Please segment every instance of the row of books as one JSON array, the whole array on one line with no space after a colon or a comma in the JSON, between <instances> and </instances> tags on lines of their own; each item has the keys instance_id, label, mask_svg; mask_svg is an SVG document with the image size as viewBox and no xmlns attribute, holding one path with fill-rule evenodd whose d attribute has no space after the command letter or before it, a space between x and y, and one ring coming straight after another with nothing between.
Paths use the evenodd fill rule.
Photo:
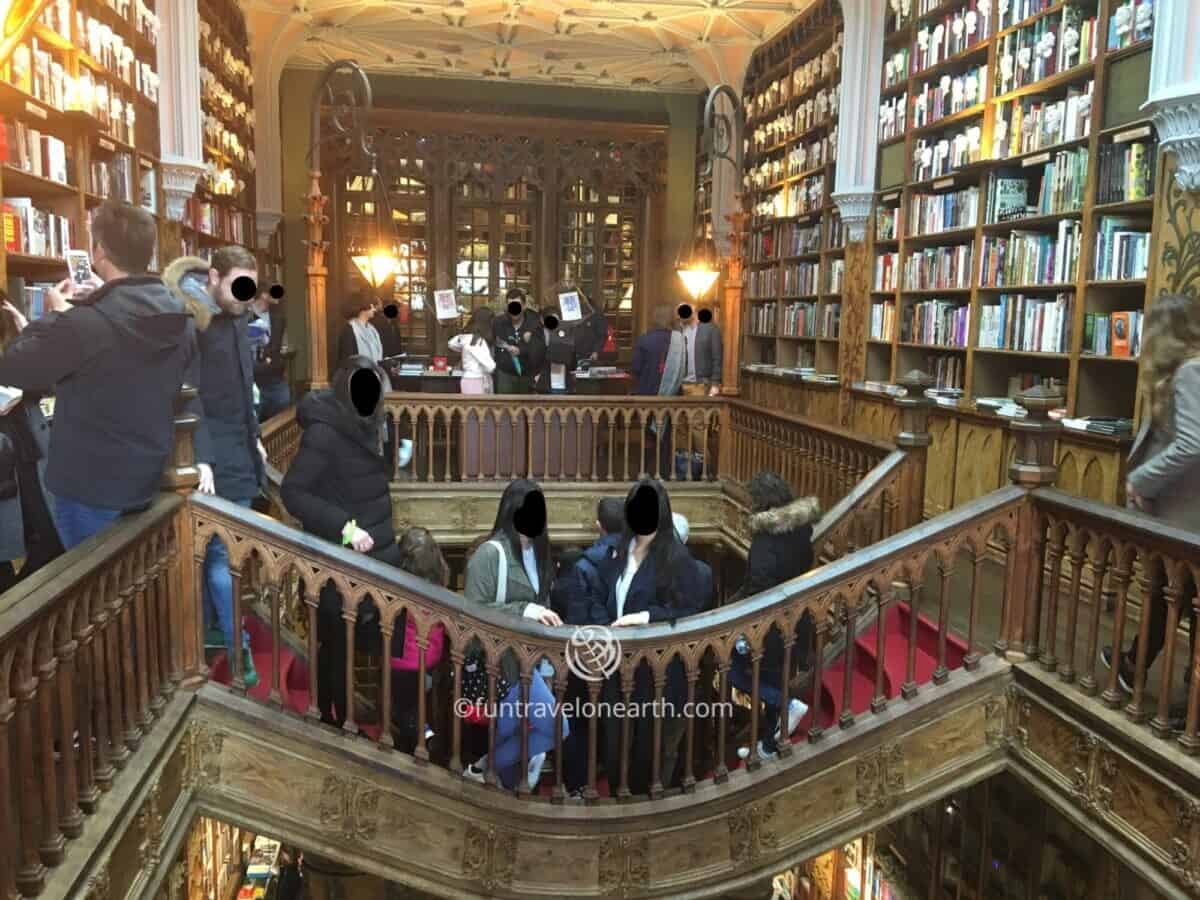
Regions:
<instances>
[{"instance_id":1,"label":"row of books","mask_svg":"<svg viewBox=\"0 0 1200 900\"><path fill-rule=\"evenodd\" d=\"M187 220L194 229L200 233L216 237L229 243L245 245L248 236L251 232L248 222L248 215L225 205L198 200L194 198L188 201Z\"/></svg>"},{"instance_id":2,"label":"row of books","mask_svg":"<svg viewBox=\"0 0 1200 900\"><path fill-rule=\"evenodd\" d=\"M1080 222L1072 220L1061 220L1055 234L1016 230L1006 236L984 235L980 284L985 287L1001 287L1021 285L1061 284L1074 281L1080 240Z\"/></svg>"},{"instance_id":3,"label":"row of books","mask_svg":"<svg viewBox=\"0 0 1200 900\"><path fill-rule=\"evenodd\" d=\"M1017 98L1000 104L993 131L992 157L998 160L1032 152L1089 136L1091 124L1091 106L1094 94L1094 80L1089 80L1084 88L1069 87L1066 96L1055 100L1038 96Z\"/></svg>"},{"instance_id":4,"label":"row of books","mask_svg":"<svg viewBox=\"0 0 1200 900\"><path fill-rule=\"evenodd\" d=\"M890 302L872 303L869 338L873 340L892 341L895 331L895 302Z\"/></svg>"},{"instance_id":5,"label":"row of books","mask_svg":"<svg viewBox=\"0 0 1200 900\"><path fill-rule=\"evenodd\" d=\"M815 337L817 333L818 310L816 304L811 302L794 302L786 305L783 310L781 335L789 337Z\"/></svg>"},{"instance_id":6,"label":"row of books","mask_svg":"<svg viewBox=\"0 0 1200 900\"><path fill-rule=\"evenodd\" d=\"M802 173L819 167L833 161L836 154L837 131L834 127L824 137L806 144L799 145L790 150L787 156L787 177L793 177Z\"/></svg>"},{"instance_id":7,"label":"row of books","mask_svg":"<svg viewBox=\"0 0 1200 900\"><path fill-rule=\"evenodd\" d=\"M840 294L844 283L845 269L845 261L841 259L830 260L826 289L826 293L835 294Z\"/></svg>"},{"instance_id":8,"label":"row of books","mask_svg":"<svg viewBox=\"0 0 1200 900\"><path fill-rule=\"evenodd\" d=\"M1108 46L1110 50L1123 48L1135 43L1150 39L1153 35L1154 18L1153 7L1153 0L1128 0L1128 2L1114 5L1110 12L1108 28Z\"/></svg>"},{"instance_id":9,"label":"row of books","mask_svg":"<svg viewBox=\"0 0 1200 900\"><path fill-rule=\"evenodd\" d=\"M66 250L73 247L74 224L70 219L47 210L34 206L32 198L6 197L3 202L2 212L5 247L9 252L48 257L63 257Z\"/></svg>"},{"instance_id":10,"label":"row of books","mask_svg":"<svg viewBox=\"0 0 1200 900\"><path fill-rule=\"evenodd\" d=\"M914 304L906 309L901 328L901 340L906 342L940 346L967 347L970 322L970 306L959 301L931 300Z\"/></svg>"},{"instance_id":11,"label":"row of books","mask_svg":"<svg viewBox=\"0 0 1200 900\"><path fill-rule=\"evenodd\" d=\"M909 75L910 67L910 47L903 46L895 49L884 61L883 84L884 90L906 81Z\"/></svg>"},{"instance_id":12,"label":"row of books","mask_svg":"<svg viewBox=\"0 0 1200 900\"><path fill-rule=\"evenodd\" d=\"M1006 4L1001 4L998 26L1000 30L1008 29L1055 5L1056 0L1009 0Z\"/></svg>"},{"instance_id":13,"label":"row of books","mask_svg":"<svg viewBox=\"0 0 1200 900\"><path fill-rule=\"evenodd\" d=\"M840 303L827 303L821 307L819 312L820 318L820 336L831 340L839 338L840 328Z\"/></svg>"},{"instance_id":14,"label":"row of books","mask_svg":"<svg viewBox=\"0 0 1200 900\"><path fill-rule=\"evenodd\" d=\"M1028 217L1076 212L1082 209L1086 187L1089 153L1084 146L1071 151L1061 151L1048 158L1040 168L1002 169L994 173L989 181L986 213L988 222L1008 222Z\"/></svg>"},{"instance_id":15,"label":"row of books","mask_svg":"<svg viewBox=\"0 0 1200 900\"><path fill-rule=\"evenodd\" d=\"M825 191L825 180L822 174L807 178L800 182L766 195L754 205L754 215L759 218L790 218L819 210L824 201Z\"/></svg>"},{"instance_id":16,"label":"row of books","mask_svg":"<svg viewBox=\"0 0 1200 900\"><path fill-rule=\"evenodd\" d=\"M938 389L960 389L964 386L965 370L965 358L957 353L948 355L930 355L926 357L924 366L926 371L934 377L934 387Z\"/></svg>"},{"instance_id":17,"label":"row of books","mask_svg":"<svg viewBox=\"0 0 1200 900\"><path fill-rule=\"evenodd\" d=\"M113 155L108 161L92 160L90 167L90 178L89 189L91 193L104 198L114 198L129 203L134 203L133 162L131 155L123 153Z\"/></svg>"},{"instance_id":18,"label":"row of books","mask_svg":"<svg viewBox=\"0 0 1200 900\"><path fill-rule=\"evenodd\" d=\"M879 109L879 128L878 139L882 142L898 137L906 131L907 100L907 93L902 93L893 97L882 99Z\"/></svg>"},{"instance_id":19,"label":"row of books","mask_svg":"<svg viewBox=\"0 0 1200 900\"><path fill-rule=\"evenodd\" d=\"M916 193L911 196L907 229L909 235L922 235L949 230L976 226L978 219L980 189L973 186L964 189L937 194Z\"/></svg>"},{"instance_id":20,"label":"row of books","mask_svg":"<svg viewBox=\"0 0 1200 900\"><path fill-rule=\"evenodd\" d=\"M760 304L751 305L749 311L749 334L754 335L774 335L777 305L774 301Z\"/></svg>"},{"instance_id":21,"label":"row of books","mask_svg":"<svg viewBox=\"0 0 1200 900\"><path fill-rule=\"evenodd\" d=\"M1121 280L1146 278L1148 269L1151 234L1142 219L1113 216L1101 216L1095 252L1094 278L1102 280Z\"/></svg>"},{"instance_id":22,"label":"row of books","mask_svg":"<svg viewBox=\"0 0 1200 900\"><path fill-rule=\"evenodd\" d=\"M910 254L905 261L904 272L904 286L905 290L958 289L969 288L972 269L972 245L961 245L923 248Z\"/></svg>"},{"instance_id":23,"label":"row of books","mask_svg":"<svg viewBox=\"0 0 1200 900\"><path fill-rule=\"evenodd\" d=\"M796 296L814 294L818 291L819 264L812 262L802 262L784 266L782 270L782 296Z\"/></svg>"},{"instance_id":24,"label":"row of books","mask_svg":"<svg viewBox=\"0 0 1200 900\"><path fill-rule=\"evenodd\" d=\"M747 297L751 299L773 297L778 295L779 277L778 268L769 268L765 269L754 269L746 271L745 285Z\"/></svg>"},{"instance_id":25,"label":"row of books","mask_svg":"<svg viewBox=\"0 0 1200 900\"><path fill-rule=\"evenodd\" d=\"M1098 20L1095 16L1085 19L1080 7L1069 5L1026 26L1005 35L1000 39L997 49L998 66L993 96L999 96L1049 77L1094 59L1098 48ZM1073 33L1078 40L1064 40L1066 33Z\"/></svg>"},{"instance_id":26,"label":"row of books","mask_svg":"<svg viewBox=\"0 0 1200 900\"><path fill-rule=\"evenodd\" d=\"M789 222L753 233L750 244L751 262L760 262L817 252L821 249L821 227L820 223L804 226Z\"/></svg>"},{"instance_id":27,"label":"row of books","mask_svg":"<svg viewBox=\"0 0 1200 900\"><path fill-rule=\"evenodd\" d=\"M64 185L69 184L73 172L66 144L60 139L31 127L22 121L6 117L0 117L0 162Z\"/></svg>"},{"instance_id":28,"label":"row of books","mask_svg":"<svg viewBox=\"0 0 1200 900\"><path fill-rule=\"evenodd\" d=\"M1102 313L1085 313L1081 352L1089 355L1120 357L1136 357L1140 355L1140 346L1142 334L1143 313L1139 311L1119 311L1106 314Z\"/></svg>"},{"instance_id":29,"label":"row of books","mask_svg":"<svg viewBox=\"0 0 1200 900\"><path fill-rule=\"evenodd\" d=\"M977 344L980 348L1050 353L1066 353L1070 345L1072 293L1058 293L1054 299L1027 296L1023 294L1000 294L997 304L982 306Z\"/></svg>"},{"instance_id":30,"label":"row of books","mask_svg":"<svg viewBox=\"0 0 1200 900\"><path fill-rule=\"evenodd\" d=\"M1114 135L1112 143L1101 145L1099 149L1099 173L1097 191L1097 204L1133 201L1145 199L1153 195L1158 151L1158 141L1151 126L1147 125Z\"/></svg>"},{"instance_id":31,"label":"row of books","mask_svg":"<svg viewBox=\"0 0 1200 900\"><path fill-rule=\"evenodd\" d=\"M1131 436L1133 432L1133 419L1122 417L1086 417L1071 419L1065 418L1060 420L1064 428L1095 433L1110 436Z\"/></svg>"},{"instance_id":32,"label":"row of books","mask_svg":"<svg viewBox=\"0 0 1200 900\"><path fill-rule=\"evenodd\" d=\"M65 109L67 102L69 76L62 62L55 59L52 53L39 42L37 37L32 36L26 41L20 43L13 49L7 65L6 79L19 90L57 109Z\"/></svg>"},{"instance_id":33,"label":"row of books","mask_svg":"<svg viewBox=\"0 0 1200 900\"><path fill-rule=\"evenodd\" d=\"M7 286L7 292L12 302L29 321L34 321L43 317L46 312L46 292L55 286L55 282L44 282L30 281L18 276L9 276Z\"/></svg>"},{"instance_id":34,"label":"row of books","mask_svg":"<svg viewBox=\"0 0 1200 900\"><path fill-rule=\"evenodd\" d=\"M887 252L876 255L874 272L873 291L894 291L898 284L898 275L901 263L899 252Z\"/></svg>"},{"instance_id":35,"label":"row of books","mask_svg":"<svg viewBox=\"0 0 1200 900\"><path fill-rule=\"evenodd\" d=\"M899 211L898 207L877 206L875 217L876 230L875 235L877 240L895 240L898 236L897 224Z\"/></svg>"},{"instance_id":36,"label":"row of books","mask_svg":"<svg viewBox=\"0 0 1200 900\"><path fill-rule=\"evenodd\" d=\"M971 68L957 75L940 77L937 81L924 82L912 97L910 122L914 128L919 128L969 108L981 102L987 83L987 64Z\"/></svg>"},{"instance_id":37,"label":"row of books","mask_svg":"<svg viewBox=\"0 0 1200 900\"><path fill-rule=\"evenodd\" d=\"M915 182L940 177L981 160L981 126L968 125L951 135L918 139L914 147L912 163L912 176Z\"/></svg>"},{"instance_id":38,"label":"row of books","mask_svg":"<svg viewBox=\"0 0 1200 900\"><path fill-rule=\"evenodd\" d=\"M963 52L987 39L991 34L991 0L970 0L960 8L943 16L940 21L926 23L916 32L912 54L913 73L918 73Z\"/></svg>"}]
</instances>

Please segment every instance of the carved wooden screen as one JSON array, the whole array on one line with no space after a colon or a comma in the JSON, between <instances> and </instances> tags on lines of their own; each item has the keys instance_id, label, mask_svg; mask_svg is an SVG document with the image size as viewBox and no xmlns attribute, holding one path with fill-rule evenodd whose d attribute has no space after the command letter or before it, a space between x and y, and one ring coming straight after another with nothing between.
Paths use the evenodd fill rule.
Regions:
<instances>
[{"instance_id":1,"label":"carved wooden screen","mask_svg":"<svg viewBox=\"0 0 1200 900\"><path fill-rule=\"evenodd\" d=\"M392 178L390 193L393 223L400 253L400 264L393 288L393 298L406 312L402 317L400 329L404 339L422 342L426 339L425 316L420 313L432 303L428 279L430 254L429 249L430 219L429 212L430 192L424 182L407 175L397 175Z\"/></svg>"},{"instance_id":2,"label":"carved wooden screen","mask_svg":"<svg viewBox=\"0 0 1200 900\"><path fill-rule=\"evenodd\" d=\"M540 191L523 177L504 186L475 177L486 173L486 167L480 165L468 178L457 185L454 192L454 227L455 285L461 305L469 309L485 304L509 288L521 287L537 295L538 269Z\"/></svg>"}]
</instances>

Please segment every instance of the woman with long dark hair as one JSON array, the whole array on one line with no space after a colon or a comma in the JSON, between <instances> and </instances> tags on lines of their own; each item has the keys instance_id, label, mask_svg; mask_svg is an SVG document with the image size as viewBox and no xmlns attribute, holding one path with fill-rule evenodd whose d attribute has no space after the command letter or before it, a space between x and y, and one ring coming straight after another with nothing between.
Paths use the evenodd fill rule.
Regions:
<instances>
[{"instance_id":1,"label":"woman with long dark hair","mask_svg":"<svg viewBox=\"0 0 1200 900\"><path fill-rule=\"evenodd\" d=\"M461 392L465 394L479 394L488 395L493 393L492 375L496 366L491 350L494 325L494 313L489 307L481 306L472 313L466 332L449 338L448 348L461 354L462 364Z\"/></svg>"},{"instance_id":2,"label":"woman with long dark hair","mask_svg":"<svg viewBox=\"0 0 1200 900\"><path fill-rule=\"evenodd\" d=\"M1156 297L1145 314L1141 349L1144 408L1142 424L1129 455L1126 494L1129 505L1181 529L1200 533L1200 299L1178 294ZM1148 571L1150 594L1145 602L1149 612L1148 637L1145 655L1147 670L1157 658L1167 638L1166 629L1165 573L1160 561ZM1118 681L1126 691L1132 691L1139 648L1136 636L1129 649L1120 656ZM1197 587L1186 567L1180 604L1187 611L1192 648L1195 641L1196 616L1193 601ZM1172 726L1181 727L1186 713L1186 702L1172 705ZM1103 663L1112 666L1112 647L1103 648ZM1184 678L1190 684L1192 669L1190 652Z\"/></svg>"},{"instance_id":3,"label":"woman with long dark hair","mask_svg":"<svg viewBox=\"0 0 1200 900\"><path fill-rule=\"evenodd\" d=\"M65 552L50 509L44 482L44 475L49 448L50 430L41 410L38 396L26 392L11 405L0 403L0 594ZM6 293L0 288L0 357L26 324L23 315L9 303ZM18 559L24 559L19 576L12 562Z\"/></svg>"},{"instance_id":4,"label":"woman with long dark hair","mask_svg":"<svg viewBox=\"0 0 1200 900\"><path fill-rule=\"evenodd\" d=\"M664 622L673 624L677 619L700 612L711 605L711 583L706 580L676 532L668 493L660 480L642 479L630 489L625 502L625 526L609 576L602 581L609 586L606 595L589 598L591 623L620 629ZM672 784L679 743L687 724L681 714L686 703L686 679L682 663L676 659L668 665L664 701L676 714L663 716L661 779L664 785ZM646 793L650 787L653 747L653 719L641 717L634 722L631 760L627 783L632 793ZM616 721L610 721L606 730L606 767L610 784L617 785L621 754L620 727ZM643 665L634 676L634 702L645 703L655 700L651 672ZM618 700L619 684L612 676L604 688L607 700Z\"/></svg>"},{"instance_id":5,"label":"woman with long dark hair","mask_svg":"<svg viewBox=\"0 0 1200 900\"><path fill-rule=\"evenodd\" d=\"M554 574L545 498L536 482L522 478L509 484L502 495L489 539L478 547L467 563L465 599L552 627L562 625L562 620L549 606ZM538 668L532 675L529 698L529 785L535 787L547 752L554 744L554 717L548 711L555 701ZM519 716L504 714L497 720L493 767L506 787L514 786L519 776L520 752ZM519 664L510 653L501 658L501 684L495 695L509 708L520 701ZM479 648L467 647L466 677L477 674L482 663ZM463 776L481 781L485 778L485 761L481 759L465 768ZM570 731L564 721L564 737Z\"/></svg>"}]
</instances>

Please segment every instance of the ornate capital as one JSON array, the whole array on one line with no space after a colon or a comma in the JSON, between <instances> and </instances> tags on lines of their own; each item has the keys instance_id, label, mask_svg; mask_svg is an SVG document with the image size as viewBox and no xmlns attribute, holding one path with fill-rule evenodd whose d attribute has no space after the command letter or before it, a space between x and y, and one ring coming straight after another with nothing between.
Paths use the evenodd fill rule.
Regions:
<instances>
[{"instance_id":1,"label":"ornate capital","mask_svg":"<svg viewBox=\"0 0 1200 900\"><path fill-rule=\"evenodd\" d=\"M256 214L256 228L259 248L263 248L268 246L283 216L281 212L274 210L257 209Z\"/></svg>"},{"instance_id":2,"label":"ornate capital","mask_svg":"<svg viewBox=\"0 0 1200 900\"><path fill-rule=\"evenodd\" d=\"M189 160L163 158L161 168L162 182L166 199L166 209L168 217L173 220L183 219L186 201L194 195L197 182L205 171L205 167Z\"/></svg>"},{"instance_id":3,"label":"ornate capital","mask_svg":"<svg viewBox=\"0 0 1200 900\"><path fill-rule=\"evenodd\" d=\"M1200 94L1182 94L1176 97L1169 97L1150 101L1143 107L1154 121L1162 149L1175 153L1177 166L1175 176L1180 188L1189 191L1200 191Z\"/></svg>"},{"instance_id":4,"label":"ornate capital","mask_svg":"<svg viewBox=\"0 0 1200 900\"><path fill-rule=\"evenodd\" d=\"M832 198L837 204L840 212L843 225L847 230L847 239L852 242L860 242L865 239L867 222L873 205L874 193L869 191L864 192L856 191L833 192Z\"/></svg>"}]
</instances>

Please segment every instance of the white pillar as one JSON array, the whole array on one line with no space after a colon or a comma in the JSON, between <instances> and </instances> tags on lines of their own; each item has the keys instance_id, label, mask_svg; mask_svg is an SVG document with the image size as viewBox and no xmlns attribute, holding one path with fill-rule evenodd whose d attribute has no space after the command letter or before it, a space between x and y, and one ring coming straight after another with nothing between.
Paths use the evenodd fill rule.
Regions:
<instances>
[{"instance_id":1,"label":"white pillar","mask_svg":"<svg viewBox=\"0 0 1200 900\"><path fill-rule=\"evenodd\" d=\"M741 172L735 172L733 164L726 160L713 160L713 169L711 205L714 243L722 258L731 252L732 227L727 217L740 210ZM747 67L755 47L748 45L737 44L719 48L708 45L692 59L693 68L701 74L709 88L726 82L738 96L742 97ZM727 116L731 122L742 115L741 110L734 110L726 97L720 97L716 105L716 111ZM736 158L737 152L731 141L729 155ZM747 137L744 127L736 139L743 140ZM702 121L700 125L702 130L706 124Z\"/></svg>"},{"instance_id":2,"label":"white pillar","mask_svg":"<svg viewBox=\"0 0 1200 900\"><path fill-rule=\"evenodd\" d=\"M161 27L158 33L157 50L158 71L160 76L159 117L162 181L166 198L166 215L174 221L182 218L186 201L194 194L196 183L204 171L199 58L199 20L197 0L159 0L158 13Z\"/></svg>"},{"instance_id":3,"label":"white pillar","mask_svg":"<svg viewBox=\"0 0 1200 900\"><path fill-rule=\"evenodd\" d=\"M1153 7L1155 17L1150 82L1147 102L1143 108L1153 117L1163 149L1177 154L1176 180L1182 189L1195 191L1200 190L1200 0L1158 0Z\"/></svg>"},{"instance_id":4,"label":"white pillar","mask_svg":"<svg viewBox=\"0 0 1200 900\"><path fill-rule=\"evenodd\" d=\"M850 241L864 240L867 220L871 211L875 190L878 110L881 85L884 17L886 0L843 0L844 34L841 70L842 80L838 124L838 149L833 199L838 205Z\"/></svg>"}]
</instances>

